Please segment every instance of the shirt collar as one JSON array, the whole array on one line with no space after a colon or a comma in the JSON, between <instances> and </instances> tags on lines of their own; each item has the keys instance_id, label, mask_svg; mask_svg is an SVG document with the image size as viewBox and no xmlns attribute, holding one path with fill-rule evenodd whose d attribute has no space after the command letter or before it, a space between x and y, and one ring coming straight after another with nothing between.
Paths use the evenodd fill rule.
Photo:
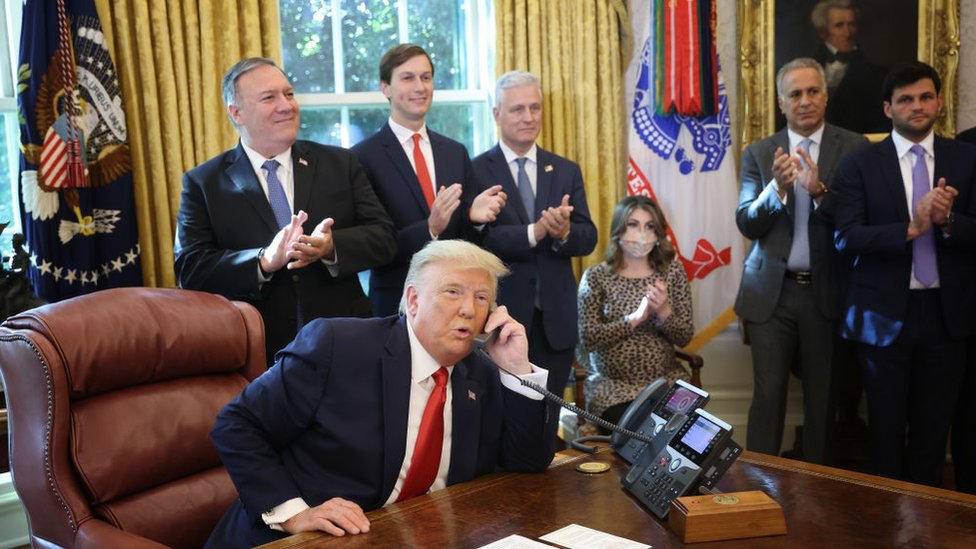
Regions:
<instances>
[{"instance_id":1,"label":"shirt collar","mask_svg":"<svg viewBox=\"0 0 976 549\"><path fill-rule=\"evenodd\" d=\"M279 161L280 167L290 172L292 168L292 155L291 157L292 146L278 155L269 159L265 157L241 141L242 147L256 173L261 173L265 161L273 159Z\"/></svg>"},{"instance_id":2,"label":"shirt collar","mask_svg":"<svg viewBox=\"0 0 976 549\"><path fill-rule=\"evenodd\" d=\"M822 143L823 135L825 128L825 124L821 124L819 128L809 136L805 137L797 133L790 129L788 129L788 136L791 149L798 145L804 139L810 139L813 143L818 145Z\"/></svg>"},{"instance_id":3,"label":"shirt collar","mask_svg":"<svg viewBox=\"0 0 976 549\"><path fill-rule=\"evenodd\" d=\"M389 126L394 133L401 145L407 144L405 142L412 140L413 133L418 133L421 135L422 141L427 141L429 144L429 138L425 122L420 129L416 132L394 121L391 117L388 121Z\"/></svg>"},{"instance_id":4,"label":"shirt collar","mask_svg":"<svg viewBox=\"0 0 976 549\"><path fill-rule=\"evenodd\" d=\"M502 141L500 140L498 144L505 158L507 164L510 164L520 156L516 153ZM537 163L536 156L537 158L537 146L534 142L530 149L522 156L526 158L534 164Z\"/></svg>"},{"instance_id":5,"label":"shirt collar","mask_svg":"<svg viewBox=\"0 0 976 549\"><path fill-rule=\"evenodd\" d=\"M405 317L405 321L407 326L408 337L410 345L411 367L411 375L412 383L418 383L432 376L441 366L428 352L420 342L413 330L409 317ZM447 366L449 377L453 369L454 365Z\"/></svg>"},{"instance_id":6,"label":"shirt collar","mask_svg":"<svg viewBox=\"0 0 976 549\"><path fill-rule=\"evenodd\" d=\"M916 143L902 136L894 129L891 133L891 137L896 149L897 158L903 158ZM934 131L930 131L927 136L917 143L925 149L927 157L934 157Z\"/></svg>"}]
</instances>

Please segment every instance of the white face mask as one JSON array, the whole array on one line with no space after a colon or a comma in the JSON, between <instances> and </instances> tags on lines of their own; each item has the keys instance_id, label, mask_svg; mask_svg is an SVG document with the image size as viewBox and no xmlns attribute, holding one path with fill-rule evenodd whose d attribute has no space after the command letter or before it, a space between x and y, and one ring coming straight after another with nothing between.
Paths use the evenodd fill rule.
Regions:
<instances>
[{"instance_id":1,"label":"white face mask","mask_svg":"<svg viewBox=\"0 0 976 549\"><path fill-rule=\"evenodd\" d=\"M635 259L639 259L648 255L657 243L656 238L652 239L647 233L640 233L636 235L632 234L625 235L629 238L620 240L621 249L630 257Z\"/></svg>"}]
</instances>

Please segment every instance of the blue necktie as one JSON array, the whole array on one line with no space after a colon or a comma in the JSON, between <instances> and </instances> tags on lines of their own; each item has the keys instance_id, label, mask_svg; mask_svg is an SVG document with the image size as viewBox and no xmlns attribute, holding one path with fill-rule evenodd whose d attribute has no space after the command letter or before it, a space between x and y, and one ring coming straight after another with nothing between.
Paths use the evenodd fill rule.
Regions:
<instances>
[{"instance_id":1,"label":"blue necktie","mask_svg":"<svg viewBox=\"0 0 976 549\"><path fill-rule=\"evenodd\" d=\"M535 219L534 215L535 205L535 198L525 167L527 158L523 157L515 159L518 164L517 181L519 193L527 214L528 219L531 221Z\"/></svg>"},{"instance_id":2,"label":"blue necktie","mask_svg":"<svg viewBox=\"0 0 976 549\"><path fill-rule=\"evenodd\" d=\"M277 223L279 228L283 228L290 223L292 214L284 189L277 175L277 169L281 164L274 159L265 161L261 167L267 171L268 197L271 206Z\"/></svg>"},{"instance_id":3,"label":"blue necktie","mask_svg":"<svg viewBox=\"0 0 976 549\"><path fill-rule=\"evenodd\" d=\"M794 184L794 229L791 250L788 258L787 269L794 272L810 271L810 253L808 227L811 204L811 198L805 186L797 180ZM798 145L808 154L812 141L808 139L802 139Z\"/></svg>"},{"instance_id":4,"label":"blue necktie","mask_svg":"<svg viewBox=\"0 0 976 549\"><path fill-rule=\"evenodd\" d=\"M937 280L937 272L934 230L931 230L913 240L913 256L915 277L925 288L930 286ZM913 182L912 205L913 216L917 203L931 190L931 186L926 163L925 149L916 143L910 150L917 156L912 175Z\"/></svg>"}]
</instances>

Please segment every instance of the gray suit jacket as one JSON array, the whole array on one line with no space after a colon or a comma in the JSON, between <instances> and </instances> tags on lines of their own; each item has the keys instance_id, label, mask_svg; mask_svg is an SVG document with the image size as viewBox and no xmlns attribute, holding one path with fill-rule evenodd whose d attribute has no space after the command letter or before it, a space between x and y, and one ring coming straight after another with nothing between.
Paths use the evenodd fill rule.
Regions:
<instances>
[{"instance_id":1,"label":"gray suit jacket","mask_svg":"<svg viewBox=\"0 0 976 549\"><path fill-rule=\"evenodd\" d=\"M793 236L793 216L795 201L791 195L784 206L776 194L772 166L776 149L780 147L786 152L789 147L788 131L784 129L751 145L742 153L739 202L736 212L736 223L741 233L753 241L745 261L741 284L733 310L746 321L763 322L770 318L780 295ZM820 312L827 318L834 318L839 308L840 297L838 275L845 270L833 246L834 214L836 210L836 193L827 192L819 206L811 211L808 230L810 245L812 282ZM841 159L845 154L867 142L863 135L827 124L824 130L818 161L820 178L828 189L832 188Z\"/></svg>"}]
</instances>

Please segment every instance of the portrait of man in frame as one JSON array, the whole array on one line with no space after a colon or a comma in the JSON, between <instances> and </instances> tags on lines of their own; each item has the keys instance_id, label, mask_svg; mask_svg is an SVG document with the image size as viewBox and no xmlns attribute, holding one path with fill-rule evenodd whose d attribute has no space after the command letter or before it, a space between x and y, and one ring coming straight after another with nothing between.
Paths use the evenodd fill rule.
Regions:
<instances>
[{"instance_id":1,"label":"portrait of man in frame","mask_svg":"<svg viewBox=\"0 0 976 549\"><path fill-rule=\"evenodd\" d=\"M882 79L888 68L905 61L918 59L935 67L942 78L944 107L936 124L936 131L944 136L954 134L960 23L958 0L853 0L856 29L852 37L863 57L882 69ZM740 83L739 104L740 146L743 147L782 126L777 120L776 96L774 76L779 66L792 59L803 56L817 57L817 49L826 43L814 26L811 15L819 0L775 0L767 1L739 0L737 13ZM885 134L857 129L873 138L878 138ZM834 123L848 128L842 120ZM881 101L879 92L877 100L879 111ZM832 93L827 103L836 99ZM882 132L890 130L889 123Z\"/></svg>"}]
</instances>

